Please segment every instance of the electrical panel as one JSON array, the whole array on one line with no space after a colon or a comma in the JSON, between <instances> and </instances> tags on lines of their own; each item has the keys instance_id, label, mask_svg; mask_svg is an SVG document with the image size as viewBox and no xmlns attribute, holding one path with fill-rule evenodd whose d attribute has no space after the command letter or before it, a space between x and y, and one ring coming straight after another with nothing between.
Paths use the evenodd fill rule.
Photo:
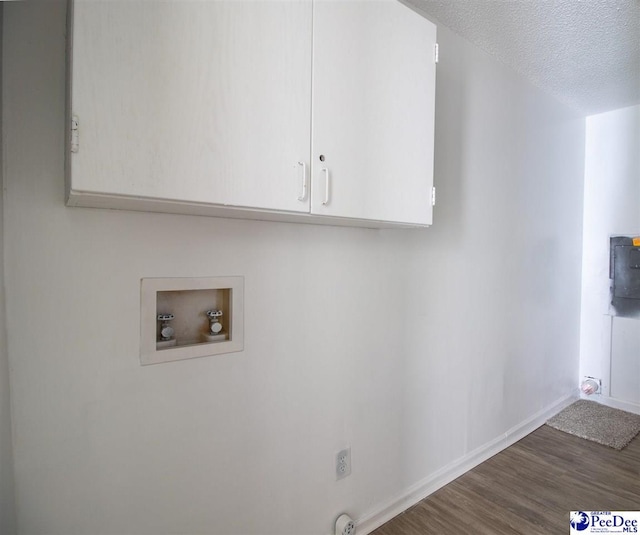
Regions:
<instances>
[{"instance_id":1,"label":"electrical panel","mask_svg":"<svg viewBox=\"0 0 640 535\"><path fill-rule=\"evenodd\" d=\"M615 315L626 316L640 316L640 238L620 236L610 238L610 270L612 305Z\"/></svg>"}]
</instances>

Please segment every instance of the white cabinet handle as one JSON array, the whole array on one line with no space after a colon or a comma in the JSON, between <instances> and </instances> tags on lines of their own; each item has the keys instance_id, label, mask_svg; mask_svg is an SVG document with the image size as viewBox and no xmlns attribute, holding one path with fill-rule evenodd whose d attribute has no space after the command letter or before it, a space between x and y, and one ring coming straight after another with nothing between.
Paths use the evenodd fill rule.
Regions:
<instances>
[{"instance_id":1,"label":"white cabinet handle","mask_svg":"<svg viewBox=\"0 0 640 535\"><path fill-rule=\"evenodd\" d=\"M302 166L302 192L300 196L298 196L298 200L302 202L306 200L307 194L307 167L305 162L300 162L299 160L298 165Z\"/></svg>"},{"instance_id":2,"label":"white cabinet handle","mask_svg":"<svg viewBox=\"0 0 640 535\"><path fill-rule=\"evenodd\" d=\"M325 175L325 194L324 199L322 202L323 205L327 205L329 203L330 193L330 173L328 168L322 168L321 171L326 174Z\"/></svg>"}]
</instances>

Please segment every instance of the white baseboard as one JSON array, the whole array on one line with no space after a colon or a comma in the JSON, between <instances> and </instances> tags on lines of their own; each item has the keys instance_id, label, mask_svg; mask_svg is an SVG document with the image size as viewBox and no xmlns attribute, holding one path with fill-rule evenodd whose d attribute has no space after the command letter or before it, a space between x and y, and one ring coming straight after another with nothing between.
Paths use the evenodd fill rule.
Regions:
<instances>
[{"instance_id":1,"label":"white baseboard","mask_svg":"<svg viewBox=\"0 0 640 535\"><path fill-rule=\"evenodd\" d=\"M593 395L589 396L582 394L580 399L585 399L597 402L610 407L615 408L626 411L632 413L640 415L640 404L629 402L606 396L598 395Z\"/></svg>"},{"instance_id":2,"label":"white baseboard","mask_svg":"<svg viewBox=\"0 0 640 535\"><path fill-rule=\"evenodd\" d=\"M367 535L385 523L468 471L521 439L542 425L551 417L580 397L577 388L576 391L559 399L498 437L449 464L422 480L413 485L386 503L367 513L356 521L358 535Z\"/></svg>"}]
</instances>

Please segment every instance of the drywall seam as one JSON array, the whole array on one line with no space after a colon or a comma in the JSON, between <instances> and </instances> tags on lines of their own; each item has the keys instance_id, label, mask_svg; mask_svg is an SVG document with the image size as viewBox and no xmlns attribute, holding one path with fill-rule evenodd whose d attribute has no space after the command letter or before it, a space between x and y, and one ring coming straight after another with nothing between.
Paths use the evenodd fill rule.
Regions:
<instances>
[{"instance_id":1,"label":"drywall seam","mask_svg":"<svg viewBox=\"0 0 640 535\"><path fill-rule=\"evenodd\" d=\"M447 465L421 481L410 487L385 504L361 517L357 522L357 530L360 535L367 535L390 520L473 468L520 440L542 425L552 416L556 414L579 398L579 393L576 389L570 393L560 398L535 414L494 439Z\"/></svg>"}]
</instances>

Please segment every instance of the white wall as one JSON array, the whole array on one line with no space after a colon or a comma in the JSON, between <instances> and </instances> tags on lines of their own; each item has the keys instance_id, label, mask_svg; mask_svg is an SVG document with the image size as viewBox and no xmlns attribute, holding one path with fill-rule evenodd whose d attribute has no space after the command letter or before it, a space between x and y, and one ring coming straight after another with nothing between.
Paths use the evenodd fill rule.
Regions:
<instances>
[{"instance_id":1,"label":"white wall","mask_svg":"<svg viewBox=\"0 0 640 535\"><path fill-rule=\"evenodd\" d=\"M17 528L15 523L14 482L11 427L9 365L7 355L5 321L4 261L4 216L2 148L2 134L0 131L0 534L11 535L16 533ZM0 57L2 57L2 27L3 7L0 3ZM2 75L0 71L0 104L2 101ZM2 110L0 110L0 126L2 123Z\"/></svg>"},{"instance_id":2,"label":"white wall","mask_svg":"<svg viewBox=\"0 0 640 535\"><path fill-rule=\"evenodd\" d=\"M610 356L612 319L609 315L610 293L609 268L609 238L613 235L640 235L640 105L588 117L586 121L586 143L583 239L584 247L582 282L581 333L581 348L580 375L603 378L603 395L609 396L611 387L609 380L611 364ZM636 382L640 390L640 376ZM640 329L640 321L628 320L635 321Z\"/></svg>"},{"instance_id":3,"label":"white wall","mask_svg":"<svg viewBox=\"0 0 640 535\"><path fill-rule=\"evenodd\" d=\"M436 139L436 180L438 201L431 230L402 234L403 263L409 286L406 298L403 427L407 464L404 482L409 483L415 473L431 473L456 458L468 454L577 387L575 372L578 367L584 122L460 38L439 27L440 61L438 68Z\"/></svg>"},{"instance_id":4,"label":"white wall","mask_svg":"<svg viewBox=\"0 0 640 535\"><path fill-rule=\"evenodd\" d=\"M334 517L344 509L360 519L371 515L443 468L496 439L573 392L578 368L580 249L570 238L581 234L584 121L445 29L440 29L441 55L438 76L436 175L438 198L435 227L421 231L381 231L68 208L63 205L64 85L63 2L15 2L6 6L5 38L11 52L5 56L5 131L7 135L6 272L18 514L22 534L100 534L104 533L329 534ZM245 352L146 367L139 366L139 282L141 277L245 275ZM352 446L353 472L349 479L334 482L334 453L347 443Z\"/></svg>"}]
</instances>

